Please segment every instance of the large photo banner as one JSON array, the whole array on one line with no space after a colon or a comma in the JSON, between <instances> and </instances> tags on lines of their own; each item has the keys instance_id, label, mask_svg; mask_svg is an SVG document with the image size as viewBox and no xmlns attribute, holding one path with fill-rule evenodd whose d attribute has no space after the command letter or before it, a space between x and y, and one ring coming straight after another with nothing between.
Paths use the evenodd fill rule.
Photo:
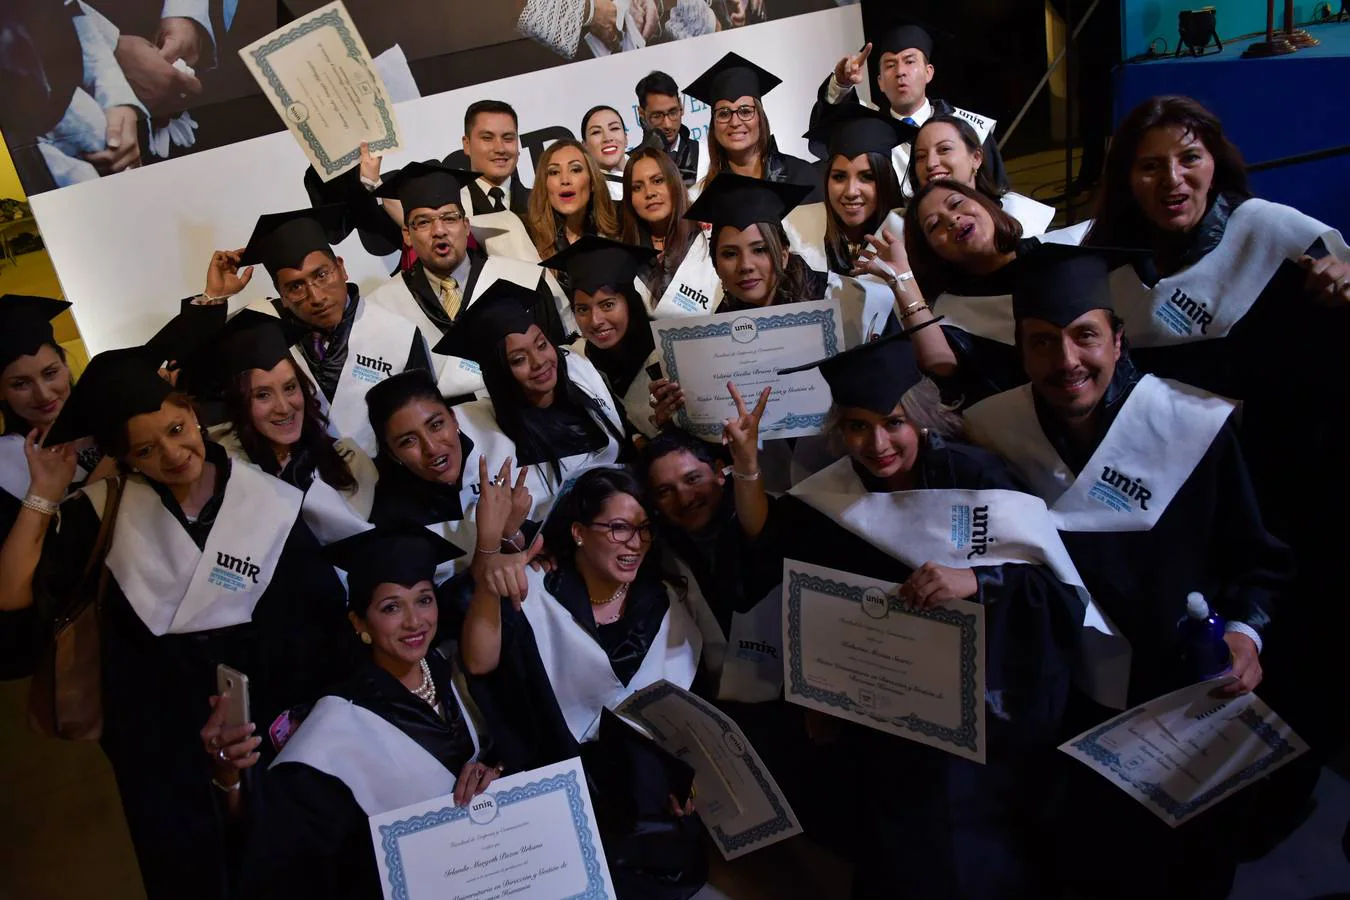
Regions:
<instances>
[{"instance_id":1,"label":"large photo banner","mask_svg":"<svg viewBox=\"0 0 1350 900\"><path fill-rule=\"evenodd\" d=\"M518 113L521 151L517 175L525 188L533 184L536 160L551 141L579 135L583 114L596 105L610 105L622 114L630 149L643 140L634 86L654 69L669 73L682 88L729 51L739 53L784 79L763 102L780 149L809 159L804 133L819 86L841 56L862 46L860 6L831 0L694 0L714 14L702 33L684 28L681 10L688 3L666 4L667 20L648 23L645 0L596 0L597 11L624 8L625 33L635 26L641 47L595 24L580 30L577 44L542 42L529 15L536 2L479 5L464 25L480 46L469 49L448 39L440 63L463 56L483 60L482 73L507 71L505 77L429 94L423 85L453 77L410 57L390 39L404 37L417 54L436 49L417 23L431 7L458 7L457 2L427 2L405 16L390 13L391 4L354 0L347 6L394 101L401 146L382 160L386 171L416 160L442 159L461 151L465 110L475 101L492 98L511 104ZM259 214L310 206L304 182L308 159L255 83L247 97L253 121L236 123L238 135L263 134L189 152L51 188L33 187L31 203L67 297L92 352L145 340L176 309L179 298L200 292L212 251L243 247ZM351 278L367 293L387 279L396 260L369 255L355 233L338 246ZM711 110L684 96L683 122L695 141L704 138ZM232 54L276 29L274 21L212 48L214 53ZM261 271L239 299L246 303L275 292ZM0 126L12 148L20 142L11 135L12 96L0 106ZM589 4L555 0L558 13ZM377 7L403 24L396 29L375 14ZM85 165L78 146L65 159ZM492 10L498 6L515 8L511 18ZM458 33L447 14L443 34ZM488 59L493 50L518 59Z\"/></svg>"}]
</instances>

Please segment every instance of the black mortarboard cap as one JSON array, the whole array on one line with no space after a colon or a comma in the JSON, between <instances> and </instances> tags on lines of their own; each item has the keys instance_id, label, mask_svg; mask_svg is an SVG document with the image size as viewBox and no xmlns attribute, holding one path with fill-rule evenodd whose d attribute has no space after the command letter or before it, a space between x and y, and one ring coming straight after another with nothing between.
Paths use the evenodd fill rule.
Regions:
<instances>
[{"instance_id":1,"label":"black mortarboard cap","mask_svg":"<svg viewBox=\"0 0 1350 900\"><path fill-rule=\"evenodd\" d=\"M839 154L850 160L864 153L876 153L888 157L895 146L913 141L918 129L887 113L856 103L842 103L833 106L825 120L802 136L809 140L825 143L828 148L827 159Z\"/></svg>"},{"instance_id":2,"label":"black mortarboard cap","mask_svg":"<svg viewBox=\"0 0 1350 900\"><path fill-rule=\"evenodd\" d=\"M1018 321L1028 318L1042 319L1062 329L1089 311L1097 309L1113 310L1108 274L1115 268L1146 256L1146 251L1121 248L1084 246L1041 242L1037 247L1018 256L1012 265L1016 268L1010 273L1012 283L1013 317Z\"/></svg>"},{"instance_id":3,"label":"black mortarboard cap","mask_svg":"<svg viewBox=\"0 0 1350 900\"><path fill-rule=\"evenodd\" d=\"M44 344L56 345L52 320L71 306L68 301L38 296L7 294L0 297L0 370L22 356L35 355Z\"/></svg>"},{"instance_id":4,"label":"black mortarboard cap","mask_svg":"<svg viewBox=\"0 0 1350 900\"><path fill-rule=\"evenodd\" d=\"M911 18L901 16L890 19L873 40L875 58L879 59L885 53L899 53L912 48L920 50L931 63L934 43L933 36L929 29L919 22Z\"/></svg>"},{"instance_id":5,"label":"black mortarboard cap","mask_svg":"<svg viewBox=\"0 0 1350 900\"><path fill-rule=\"evenodd\" d=\"M524 334L536 323L532 311L537 300L535 289L522 286L502 277L496 281L464 310L451 328L433 349L435 353L465 359L482 364L495 352L498 345L509 334Z\"/></svg>"},{"instance_id":6,"label":"black mortarboard cap","mask_svg":"<svg viewBox=\"0 0 1350 900\"><path fill-rule=\"evenodd\" d=\"M355 612L364 613L371 602L374 589L380 584L389 583L410 587L424 580L433 580L437 567L442 563L464 555L464 551L424 526L411 523L396 523L374 527L327 545L323 551L329 562L347 572L349 605Z\"/></svg>"},{"instance_id":7,"label":"black mortarboard cap","mask_svg":"<svg viewBox=\"0 0 1350 900\"><path fill-rule=\"evenodd\" d=\"M712 107L720 100L733 101L746 96L761 98L782 83L781 79L754 63L735 53L728 53L683 89L684 93Z\"/></svg>"},{"instance_id":8,"label":"black mortarboard cap","mask_svg":"<svg viewBox=\"0 0 1350 900\"><path fill-rule=\"evenodd\" d=\"M543 261L540 266L567 272L572 289L591 294L602 286L620 286L630 284L637 277L640 267L656 258L657 250L624 243L589 234L583 236L566 249Z\"/></svg>"},{"instance_id":9,"label":"black mortarboard cap","mask_svg":"<svg viewBox=\"0 0 1350 900\"><path fill-rule=\"evenodd\" d=\"M376 196L398 200L403 206L405 214L419 208L437 209L450 203L461 204L461 190L478 177L478 173L451 168L438 161L431 160L426 162L413 162L387 177L375 192Z\"/></svg>"},{"instance_id":10,"label":"black mortarboard cap","mask_svg":"<svg viewBox=\"0 0 1350 900\"><path fill-rule=\"evenodd\" d=\"M274 278L278 270L284 268L299 268L309 254L316 251L332 252L332 245L344 239L350 230L345 207L340 204L330 204L320 207L265 214L260 216L241 258L241 264L261 264Z\"/></svg>"},{"instance_id":11,"label":"black mortarboard cap","mask_svg":"<svg viewBox=\"0 0 1350 900\"><path fill-rule=\"evenodd\" d=\"M279 317L245 307L232 317L223 330L217 343L219 375L229 378L251 369L270 370L290 355L290 345Z\"/></svg>"},{"instance_id":12,"label":"black mortarboard cap","mask_svg":"<svg viewBox=\"0 0 1350 900\"><path fill-rule=\"evenodd\" d=\"M919 368L909 335L940 320L936 318L916 327L867 342L826 358L780 370L778 374L782 376L818 367L830 389L835 406L863 408L884 416L892 412L906 392L925 377Z\"/></svg>"},{"instance_id":13,"label":"black mortarboard cap","mask_svg":"<svg viewBox=\"0 0 1350 900\"><path fill-rule=\"evenodd\" d=\"M102 444L121 426L136 415L157 411L174 388L159 375L160 358L155 351L142 346L102 352L91 359L43 441L46 446L54 446L92 436Z\"/></svg>"},{"instance_id":14,"label":"black mortarboard cap","mask_svg":"<svg viewBox=\"0 0 1350 900\"><path fill-rule=\"evenodd\" d=\"M690 206L684 218L709 223L716 227L727 225L742 230L757 222L779 222L811 193L813 187L787 182L773 182L732 173L722 173L717 176Z\"/></svg>"}]
</instances>

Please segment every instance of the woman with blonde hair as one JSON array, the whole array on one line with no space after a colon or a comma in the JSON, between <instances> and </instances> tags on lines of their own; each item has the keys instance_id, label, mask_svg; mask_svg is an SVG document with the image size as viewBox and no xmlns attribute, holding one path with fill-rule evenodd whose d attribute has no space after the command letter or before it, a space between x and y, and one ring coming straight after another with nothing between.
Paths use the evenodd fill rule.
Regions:
<instances>
[{"instance_id":1,"label":"woman with blonde hair","mask_svg":"<svg viewBox=\"0 0 1350 900\"><path fill-rule=\"evenodd\" d=\"M619 218L605 185L604 175L581 143L570 138L554 142L541 155L529 201L526 226L540 258L547 258L564 250L584 234L597 234L604 237L617 238L619 234Z\"/></svg>"},{"instance_id":2,"label":"woman with blonde hair","mask_svg":"<svg viewBox=\"0 0 1350 900\"><path fill-rule=\"evenodd\" d=\"M769 122L761 98L781 83L781 79L735 53L729 53L685 89L687 95L708 105L713 112L707 145L708 170L698 183L697 191L702 192L721 174L729 172L775 182L788 182L810 186L810 194L804 202L818 202L821 198L816 166L805 160L780 152L772 135Z\"/></svg>"}]
</instances>

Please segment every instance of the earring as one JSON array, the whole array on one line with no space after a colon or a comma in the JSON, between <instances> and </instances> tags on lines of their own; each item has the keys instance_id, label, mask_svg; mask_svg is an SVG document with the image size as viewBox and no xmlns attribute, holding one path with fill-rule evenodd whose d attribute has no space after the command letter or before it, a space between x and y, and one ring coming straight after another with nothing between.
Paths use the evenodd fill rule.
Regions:
<instances>
[{"instance_id":1,"label":"earring","mask_svg":"<svg viewBox=\"0 0 1350 900\"><path fill-rule=\"evenodd\" d=\"M583 541L579 539L576 542L576 546L580 547L581 546L583 545Z\"/></svg>"},{"instance_id":2,"label":"earring","mask_svg":"<svg viewBox=\"0 0 1350 900\"><path fill-rule=\"evenodd\" d=\"M363 643L367 645L371 645L373 641L371 635L367 632L360 632L360 638Z\"/></svg>"}]
</instances>

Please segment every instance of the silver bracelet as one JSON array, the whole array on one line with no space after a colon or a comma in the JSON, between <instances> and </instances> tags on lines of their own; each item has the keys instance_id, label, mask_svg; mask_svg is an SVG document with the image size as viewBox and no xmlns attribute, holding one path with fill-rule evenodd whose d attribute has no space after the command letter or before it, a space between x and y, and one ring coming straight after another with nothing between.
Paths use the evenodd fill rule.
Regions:
<instances>
[{"instance_id":1,"label":"silver bracelet","mask_svg":"<svg viewBox=\"0 0 1350 900\"><path fill-rule=\"evenodd\" d=\"M737 471L732 467L731 472L734 479L738 481L749 482L759 481L762 476L761 470L750 474L744 474Z\"/></svg>"},{"instance_id":2,"label":"silver bracelet","mask_svg":"<svg viewBox=\"0 0 1350 900\"><path fill-rule=\"evenodd\" d=\"M480 547L476 547L475 554L490 555L495 555L501 552L500 548L496 549L485 549Z\"/></svg>"},{"instance_id":3,"label":"silver bracelet","mask_svg":"<svg viewBox=\"0 0 1350 900\"><path fill-rule=\"evenodd\" d=\"M231 785L226 785L222 784L213 776L211 780L213 786L227 795L241 790L242 778Z\"/></svg>"},{"instance_id":4,"label":"silver bracelet","mask_svg":"<svg viewBox=\"0 0 1350 900\"><path fill-rule=\"evenodd\" d=\"M30 492L25 497L22 501L22 506L39 514L46 516L51 516L56 514L60 505L35 494Z\"/></svg>"}]
</instances>

